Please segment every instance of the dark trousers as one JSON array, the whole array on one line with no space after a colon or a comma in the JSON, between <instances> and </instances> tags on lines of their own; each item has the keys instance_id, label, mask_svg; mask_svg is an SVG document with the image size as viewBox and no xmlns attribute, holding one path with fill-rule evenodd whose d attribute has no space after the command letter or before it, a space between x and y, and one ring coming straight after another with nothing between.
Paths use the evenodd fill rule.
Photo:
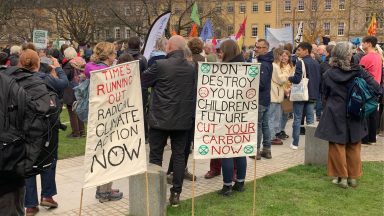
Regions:
<instances>
[{"instance_id":1,"label":"dark trousers","mask_svg":"<svg viewBox=\"0 0 384 216\"><path fill-rule=\"evenodd\" d=\"M150 147L149 162L157 165L162 166L164 148L167 142L167 138L170 137L171 139L171 146L173 158L173 186L170 190L172 192L181 193L184 175L185 163L185 157L184 153L187 140L188 130L163 130L151 128L149 130L149 143Z\"/></svg>"},{"instance_id":2,"label":"dark trousers","mask_svg":"<svg viewBox=\"0 0 384 216\"><path fill-rule=\"evenodd\" d=\"M13 191L0 196L0 215L5 216L24 216L24 200L25 188L21 187Z\"/></svg>"},{"instance_id":3,"label":"dark trousers","mask_svg":"<svg viewBox=\"0 0 384 216\"><path fill-rule=\"evenodd\" d=\"M367 117L368 134L367 136L363 138L362 142L365 143L371 142L372 143L376 142L376 136L378 125L378 123L379 115L377 111L376 111L372 113Z\"/></svg>"},{"instance_id":4,"label":"dark trousers","mask_svg":"<svg viewBox=\"0 0 384 216\"><path fill-rule=\"evenodd\" d=\"M236 164L237 172L236 170L237 177L236 181L240 182L244 182L245 181L247 162L246 157L238 157L234 158L222 158L221 161L222 165L222 169L224 185L228 185L226 186L232 185L232 180L234 169L234 164Z\"/></svg>"},{"instance_id":5,"label":"dark trousers","mask_svg":"<svg viewBox=\"0 0 384 216\"><path fill-rule=\"evenodd\" d=\"M70 120L70 124L72 129L72 134L75 136L79 136L83 134L84 134L84 124L78 117L76 113L77 112L72 111L72 105L70 105L66 104Z\"/></svg>"}]
</instances>

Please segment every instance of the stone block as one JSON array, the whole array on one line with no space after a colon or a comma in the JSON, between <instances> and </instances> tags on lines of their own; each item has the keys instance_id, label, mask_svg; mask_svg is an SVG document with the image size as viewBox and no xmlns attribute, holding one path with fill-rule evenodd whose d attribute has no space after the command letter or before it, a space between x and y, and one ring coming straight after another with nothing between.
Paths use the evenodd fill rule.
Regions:
<instances>
[{"instance_id":1,"label":"stone block","mask_svg":"<svg viewBox=\"0 0 384 216\"><path fill-rule=\"evenodd\" d=\"M150 216L165 216L166 214L167 201L166 200L167 189L166 180L166 173L158 165L148 164L148 180L149 198ZM147 207L146 178L145 173L129 177L129 215L134 216L147 216Z\"/></svg>"},{"instance_id":2,"label":"stone block","mask_svg":"<svg viewBox=\"0 0 384 216\"><path fill-rule=\"evenodd\" d=\"M322 140L315 137L314 135L317 127L313 125L308 125L310 126L306 126L305 145L305 152L304 163L306 164L325 165L327 164L328 156L328 141Z\"/></svg>"}]
</instances>

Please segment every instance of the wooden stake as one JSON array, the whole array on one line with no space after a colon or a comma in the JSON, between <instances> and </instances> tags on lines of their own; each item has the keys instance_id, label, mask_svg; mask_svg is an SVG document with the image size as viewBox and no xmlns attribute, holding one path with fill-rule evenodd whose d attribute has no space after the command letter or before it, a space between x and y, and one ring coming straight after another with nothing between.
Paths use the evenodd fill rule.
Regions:
<instances>
[{"instance_id":1,"label":"wooden stake","mask_svg":"<svg viewBox=\"0 0 384 216\"><path fill-rule=\"evenodd\" d=\"M149 183L148 176L148 172L145 173L146 183L146 197L147 201L146 199L147 203L147 216L150 216L149 197Z\"/></svg>"},{"instance_id":2,"label":"wooden stake","mask_svg":"<svg viewBox=\"0 0 384 216\"><path fill-rule=\"evenodd\" d=\"M83 193L84 189L82 188L81 192L80 207L79 212L79 216L81 216L82 212L83 198Z\"/></svg>"},{"instance_id":3,"label":"wooden stake","mask_svg":"<svg viewBox=\"0 0 384 216\"><path fill-rule=\"evenodd\" d=\"M192 186L192 216L196 215L195 214L194 204L195 192L195 159L193 159L193 171Z\"/></svg>"},{"instance_id":4,"label":"wooden stake","mask_svg":"<svg viewBox=\"0 0 384 216\"><path fill-rule=\"evenodd\" d=\"M253 193L254 191L253 200L253 216L256 216L256 160L257 160L255 157L254 162L254 189Z\"/></svg>"}]
</instances>

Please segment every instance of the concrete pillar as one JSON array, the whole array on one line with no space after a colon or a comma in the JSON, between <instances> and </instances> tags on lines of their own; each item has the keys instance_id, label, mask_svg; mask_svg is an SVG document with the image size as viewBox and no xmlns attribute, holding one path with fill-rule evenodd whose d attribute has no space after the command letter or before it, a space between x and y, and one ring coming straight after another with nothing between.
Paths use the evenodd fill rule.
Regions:
<instances>
[{"instance_id":1,"label":"concrete pillar","mask_svg":"<svg viewBox=\"0 0 384 216\"><path fill-rule=\"evenodd\" d=\"M307 164L325 165L327 164L328 156L328 141L322 140L315 137L314 135L317 127L313 125L308 125L310 126L306 126L305 141L305 158L304 163Z\"/></svg>"}]
</instances>

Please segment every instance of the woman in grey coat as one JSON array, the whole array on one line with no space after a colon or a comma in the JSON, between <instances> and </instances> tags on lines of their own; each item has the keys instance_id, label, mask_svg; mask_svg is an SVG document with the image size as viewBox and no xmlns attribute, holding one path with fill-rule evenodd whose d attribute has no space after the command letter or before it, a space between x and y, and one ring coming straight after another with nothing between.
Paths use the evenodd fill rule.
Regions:
<instances>
[{"instance_id":1,"label":"woman in grey coat","mask_svg":"<svg viewBox=\"0 0 384 216\"><path fill-rule=\"evenodd\" d=\"M380 85L363 69L359 66L351 63L352 53L352 48L350 44L346 43L338 43L333 49L330 61L331 68L323 75L323 81L322 92L325 102L324 112L322 116L316 131L315 136L321 139L329 141L329 146L327 170L328 176L336 177L332 182L346 189L349 186L356 187L357 183L356 179L361 176L362 170L360 154L361 148L361 140L367 133L367 124L365 119L360 119L348 118L346 111L348 96L348 84L357 76L362 77L378 94L383 92Z\"/></svg>"}]
</instances>

